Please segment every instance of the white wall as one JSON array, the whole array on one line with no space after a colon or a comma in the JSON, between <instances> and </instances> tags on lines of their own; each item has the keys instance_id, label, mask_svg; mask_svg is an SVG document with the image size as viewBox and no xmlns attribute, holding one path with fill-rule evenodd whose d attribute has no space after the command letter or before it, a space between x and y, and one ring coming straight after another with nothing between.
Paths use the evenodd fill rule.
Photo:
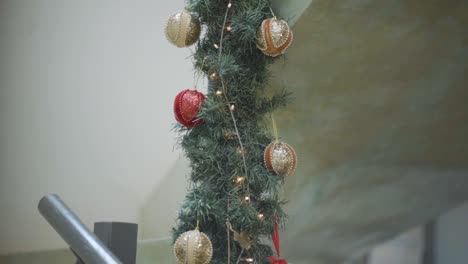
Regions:
<instances>
[{"instance_id":1,"label":"white wall","mask_svg":"<svg viewBox=\"0 0 468 264\"><path fill-rule=\"evenodd\" d=\"M172 101L177 92L192 86L193 76L189 50L175 48L166 41L162 30L168 15L183 7L185 1L156 1L144 0L132 1L90 0L72 1L50 0L5 0L0 2L0 118L0 155L0 254L63 247L64 243L37 213L36 205L40 198L47 193L58 193L89 226L96 221L113 220L137 222L140 214L140 207L173 165L181 153L173 150L176 134L171 131L173 121Z\"/></svg>"},{"instance_id":2,"label":"white wall","mask_svg":"<svg viewBox=\"0 0 468 264\"><path fill-rule=\"evenodd\" d=\"M389 241L377 246L370 252L368 260L369 264L420 264L423 258L424 242L424 233L422 227L418 227L410 230Z\"/></svg>"},{"instance_id":3,"label":"white wall","mask_svg":"<svg viewBox=\"0 0 468 264\"><path fill-rule=\"evenodd\" d=\"M464 264L468 263L468 203L466 203L461 206L453 210L452 210L440 217L437 223L435 236L436 240L435 245L435 264Z\"/></svg>"},{"instance_id":4,"label":"white wall","mask_svg":"<svg viewBox=\"0 0 468 264\"><path fill-rule=\"evenodd\" d=\"M438 218L435 222L433 248L431 254L433 257L432 263L437 264L468 264L468 201L462 205L449 211ZM418 264L423 263L424 242L425 242L423 226L410 230L387 242L381 244L373 248L369 254L367 259L369 264Z\"/></svg>"},{"instance_id":5,"label":"white wall","mask_svg":"<svg viewBox=\"0 0 468 264\"><path fill-rule=\"evenodd\" d=\"M140 223L139 227L140 233L139 238L143 241L152 241L156 238L160 240L165 238L172 241L172 229L176 224L176 220L179 212L189 184L188 179L190 172L189 162L187 158L179 158L174 164L172 168L163 181L160 182L159 187L153 190L144 203L141 212L139 223Z\"/></svg>"}]
</instances>

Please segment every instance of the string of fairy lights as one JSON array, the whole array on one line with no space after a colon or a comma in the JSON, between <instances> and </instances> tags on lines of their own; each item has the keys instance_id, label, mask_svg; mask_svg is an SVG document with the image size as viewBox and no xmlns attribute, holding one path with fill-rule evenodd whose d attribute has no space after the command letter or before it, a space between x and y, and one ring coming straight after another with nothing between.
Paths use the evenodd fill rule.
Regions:
<instances>
[{"instance_id":1,"label":"string of fairy lights","mask_svg":"<svg viewBox=\"0 0 468 264\"><path fill-rule=\"evenodd\" d=\"M248 182L249 174L246 158L247 151L242 139L235 113L237 105L229 99L228 86L222 74L222 69L208 71L208 79L220 86L215 89L214 94L223 99L232 122L234 131L226 130L224 134L226 139L236 139L238 144L237 152L242 157L242 174L230 179L236 186L233 191L240 191L241 203L253 205L251 201L251 194ZM196 206L196 219L197 223L195 230L185 232L175 241L174 252L180 263L191 263L194 257L200 258L207 263L211 260L213 251L210 239L203 233L199 231L200 218L199 206ZM270 6L273 18L265 19L259 29L260 36L265 36L265 31L275 27L274 33L268 32L269 40L264 37L257 39L257 47L266 55L275 57L282 54L292 41L292 35L286 22L277 19ZM170 17L166 26L166 35L169 41L179 47L186 47L195 43L198 39L201 31L199 20L185 10ZM265 150L265 166L277 175L291 175L295 168L296 158L294 151L289 145L278 141L276 126L272 118L275 135L275 140ZM200 105L206 97L198 91L184 90L178 94L174 103L174 111L177 121L188 128L192 128L201 124L201 120L196 117ZM252 263L256 260L250 256L249 252L251 241L249 234L242 232L238 232L233 229L229 215L231 203L230 195L228 194L226 204L227 264L231 263L231 231L234 235L234 240L240 244L241 250L236 262L238 264L242 261L248 263ZM226 33L232 33L233 25L227 23L230 12L233 6L233 1L229 0L227 4L221 29L219 42L211 44L218 52L218 65L222 65L223 46ZM292 154L293 161L287 160L288 169L284 170L284 161L274 159L274 154L279 150L290 155ZM255 208L259 220L263 221L266 216ZM198 75L194 84L196 90L200 75ZM205 65L206 57L202 63L201 70ZM189 254L189 252L198 252L199 254ZM247 251L247 256L243 257L244 251ZM192 248L196 244L197 249Z\"/></svg>"},{"instance_id":2,"label":"string of fairy lights","mask_svg":"<svg viewBox=\"0 0 468 264\"><path fill-rule=\"evenodd\" d=\"M219 96L223 96L231 117L235 131L234 135L236 136L238 143L240 147L238 151L242 158L244 170L244 176L237 176L234 181L238 185L246 187L246 193L243 199L246 202L250 202L250 194L249 185L245 184L247 180L248 176L248 170L246 160L246 153L237 124L237 121L234 114L235 108L235 104L230 102L227 91L227 87L224 79L222 75L218 73L214 72L209 76L213 79L214 78L219 77L221 84L221 89L216 90L215 94ZM230 0L227 5L223 21L220 39L219 44L215 43L213 45L215 49L218 49L218 60L221 60L222 56L224 38L224 34L225 30L229 32L233 29L231 25L226 26L229 13L232 6L232 1ZM227 240L228 254L227 259L227 263L230 264L231 257L230 238L230 229L232 229L229 216L228 214L226 218ZM249 257L242 259L242 256L244 252L244 248L242 248L236 263L237 264L242 260L243 260L248 263L253 263L255 259ZM228 195L227 202L227 212L229 212L230 203L230 199Z\"/></svg>"}]
</instances>

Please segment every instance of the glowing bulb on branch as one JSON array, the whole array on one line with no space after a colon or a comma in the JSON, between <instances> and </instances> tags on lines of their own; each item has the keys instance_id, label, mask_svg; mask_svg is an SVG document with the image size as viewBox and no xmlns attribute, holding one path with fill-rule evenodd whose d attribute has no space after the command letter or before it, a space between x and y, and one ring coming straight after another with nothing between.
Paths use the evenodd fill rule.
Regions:
<instances>
[{"instance_id":1,"label":"glowing bulb on branch","mask_svg":"<svg viewBox=\"0 0 468 264\"><path fill-rule=\"evenodd\" d=\"M217 90L216 93L216 95L220 96L220 94L221 96L223 92L221 90Z\"/></svg>"},{"instance_id":2,"label":"glowing bulb on branch","mask_svg":"<svg viewBox=\"0 0 468 264\"><path fill-rule=\"evenodd\" d=\"M241 155L245 155L246 154L246 150L244 148L238 147L237 152Z\"/></svg>"},{"instance_id":3,"label":"glowing bulb on branch","mask_svg":"<svg viewBox=\"0 0 468 264\"><path fill-rule=\"evenodd\" d=\"M236 132L230 131L225 131L224 136L224 138L229 140L234 139L236 138L237 134Z\"/></svg>"},{"instance_id":4,"label":"glowing bulb on branch","mask_svg":"<svg viewBox=\"0 0 468 264\"><path fill-rule=\"evenodd\" d=\"M235 179L235 183L240 184L241 184L245 181L245 177L241 176L239 176Z\"/></svg>"},{"instance_id":5,"label":"glowing bulb on branch","mask_svg":"<svg viewBox=\"0 0 468 264\"><path fill-rule=\"evenodd\" d=\"M231 8L232 7L232 3L230 1L228 4L228 8Z\"/></svg>"},{"instance_id":6,"label":"glowing bulb on branch","mask_svg":"<svg viewBox=\"0 0 468 264\"><path fill-rule=\"evenodd\" d=\"M264 219L264 215L261 213L260 212L257 216L258 219L263 220Z\"/></svg>"},{"instance_id":7,"label":"glowing bulb on branch","mask_svg":"<svg viewBox=\"0 0 468 264\"><path fill-rule=\"evenodd\" d=\"M244 199L247 203L248 202L250 201L250 197L249 196L245 196Z\"/></svg>"},{"instance_id":8,"label":"glowing bulb on branch","mask_svg":"<svg viewBox=\"0 0 468 264\"><path fill-rule=\"evenodd\" d=\"M219 45L215 43L213 46L217 49L219 48Z\"/></svg>"},{"instance_id":9,"label":"glowing bulb on branch","mask_svg":"<svg viewBox=\"0 0 468 264\"><path fill-rule=\"evenodd\" d=\"M245 262L249 263L253 263L254 261L254 259L252 258L246 258L245 260L244 258Z\"/></svg>"},{"instance_id":10,"label":"glowing bulb on branch","mask_svg":"<svg viewBox=\"0 0 468 264\"><path fill-rule=\"evenodd\" d=\"M218 76L219 75L215 72L214 72L209 75L209 76L211 80L215 80Z\"/></svg>"},{"instance_id":11,"label":"glowing bulb on branch","mask_svg":"<svg viewBox=\"0 0 468 264\"><path fill-rule=\"evenodd\" d=\"M233 104L232 103L229 107L230 110L233 111L235 110L235 105Z\"/></svg>"},{"instance_id":12,"label":"glowing bulb on branch","mask_svg":"<svg viewBox=\"0 0 468 264\"><path fill-rule=\"evenodd\" d=\"M232 29L232 28L229 24L227 27L226 25L226 30L229 31L233 30Z\"/></svg>"}]
</instances>

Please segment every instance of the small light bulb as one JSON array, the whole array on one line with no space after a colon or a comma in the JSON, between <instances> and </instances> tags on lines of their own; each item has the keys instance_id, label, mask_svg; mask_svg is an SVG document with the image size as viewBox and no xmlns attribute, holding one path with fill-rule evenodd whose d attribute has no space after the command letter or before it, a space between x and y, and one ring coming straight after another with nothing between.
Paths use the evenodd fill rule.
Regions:
<instances>
[{"instance_id":1,"label":"small light bulb","mask_svg":"<svg viewBox=\"0 0 468 264\"><path fill-rule=\"evenodd\" d=\"M263 220L264 216L261 212L260 214L257 215L257 218L261 220Z\"/></svg>"},{"instance_id":2,"label":"small light bulb","mask_svg":"<svg viewBox=\"0 0 468 264\"><path fill-rule=\"evenodd\" d=\"M233 30L232 29L232 28L229 24L227 27L226 25L226 30L229 31Z\"/></svg>"},{"instance_id":3,"label":"small light bulb","mask_svg":"<svg viewBox=\"0 0 468 264\"><path fill-rule=\"evenodd\" d=\"M236 138L237 134L235 132L231 131L225 131L224 136L225 139L232 139Z\"/></svg>"},{"instance_id":4,"label":"small light bulb","mask_svg":"<svg viewBox=\"0 0 468 264\"><path fill-rule=\"evenodd\" d=\"M247 202L251 201L250 200L250 197L249 196L245 196L244 200Z\"/></svg>"},{"instance_id":5,"label":"small light bulb","mask_svg":"<svg viewBox=\"0 0 468 264\"><path fill-rule=\"evenodd\" d=\"M235 181L237 184L242 184L244 182L245 178L246 177L240 176L238 176Z\"/></svg>"},{"instance_id":6,"label":"small light bulb","mask_svg":"<svg viewBox=\"0 0 468 264\"><path fill-rule=\"evenodd\" d=\"M217 90L216 93L216 95L220 96L221 94L222 96L222 91L221 90Z\"/></svg>"},{"instance_id":7,"label":"small light bulb","mask_svg":"<svg viewBox=\"0 0 468 264\"><path fill-rule=\"evenodd\" d=\"M228 4L228 8L231 8L232 4L230 1Z\"/></svg>"},{"instance_id":8,"label":"small light bulb","mask_svg":"<svg viewBox=\"0 0 468 264\"><path fill-rule=\"evenodd\" d=\"M246 257L245 262L249 263L253 263L254 261L254 259L252 258L247 258Z\"/></svg>"},{"instance_id":9,"label":"small light bulb","mask_svg":"<svg viewBox=\"0 0 468 264\"><path fill-rule=\"evenodd\" d=\"M244 151L246 150L240 147L239 146L237 150L240 155L244 155L246 151Z\"/></svg>"},{"instance_id":10,"label":"small light bulb","mask_svg":"<svg viewBox=\"0 0 468 264\"><path fill-rule=\"evenodd\" d=\"M217 78L217 74L218 73L214 72L210 74L210 79L214 80L215 79Z\"/></svg>"},{"instance_id":11,"label":"small light bulb","mask_svg":"<svg viewBox=\"0 0 468 264\"><path fill-rule=\"evenodd\" d=\"M235 110L235 105L233 104L231 104L229 108L232 112L233 111Z\"/></svg>"},{"instance_id":12,"label":"small light bulb","mask_svg":"<svg viewBox=\"0 0 468 264\"><path fill-rule=\"evenodd\" d=\"M219 45L215 43L213 46L217 49L219 48Z\"/></svg>"}]
</instances>

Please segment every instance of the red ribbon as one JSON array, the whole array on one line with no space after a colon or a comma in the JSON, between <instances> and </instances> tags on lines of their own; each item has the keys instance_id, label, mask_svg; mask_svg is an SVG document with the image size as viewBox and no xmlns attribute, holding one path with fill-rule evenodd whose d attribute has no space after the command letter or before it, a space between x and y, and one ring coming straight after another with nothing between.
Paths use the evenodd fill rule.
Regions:
<instances>
[{"instance_id":1,"label":"red ribbon","mask_svg":"<svg viewBox=\"0 0 468 264\"><path fill-rule=\"evenodd\" d=\"M273 264L287 264L289 263L285 260L281 258L277 258L272 256L268 258L268 262L269 261Z\"/></svg>"},{"instance_id":2,"label":"red ribbon","mask_svg":"<svg viewBox=\"0 0 468 264\"><path fill-rule=\"evenodd\" d=\"M279 234L279 229L278 218L275 216L273 216L274 222L275 220L275 225L274 230L271 236L273 242L275 247L278 258L280 255L280 251Z\"/></svg>"},{"instance_id":3,"label":"red ribbon","mask_svg":"<svg viewBox=\"0 0 468 264\"><path fill-rule=\"evenodd\" d=\"M276 251L278 257L276 257L272 256L268 258L268 262L269 261L273 264L288 264L288 262L280 257L280 244L279 242L280 238L279 233L279 229L278 218L275 216L273 216L274 222L275 220L275 225L274 230L271 236L273 243L275 247Z\"/></svg>"}]
</instances>

